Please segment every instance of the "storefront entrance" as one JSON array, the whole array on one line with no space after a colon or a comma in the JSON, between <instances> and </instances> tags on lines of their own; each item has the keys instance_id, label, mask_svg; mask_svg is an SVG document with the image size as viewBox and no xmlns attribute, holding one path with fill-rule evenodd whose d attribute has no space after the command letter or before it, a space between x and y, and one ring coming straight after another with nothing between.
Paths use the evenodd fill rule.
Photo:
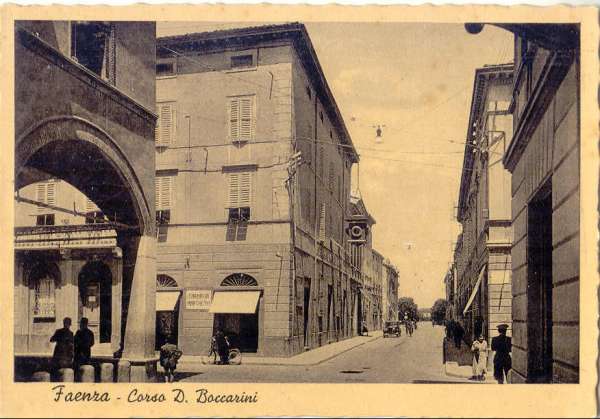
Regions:
<instances>
[{"instance_id":1,"label":"storefront entrance","mask_svg":"<svg viewBox=\"0 0 600 419\"><path fill-rule=\"evenodd\" d=\"M229 276L221 283L221 287L214 292L209 312L214 313L213 335L220 329L229 338L231 346L239 349L243 352L257 352L259 341L259 303L261 291L257 289L258 283L254 278L246 274L238 273Z\"/></svg>"},{"instance_id":2,"label":"storefront entrance","mask_svg":"<svg viewBox=\"0 0 600 419\"><path fill-rule=\"evenodd\" d=\"M179 308L180 292L177 282L172 278L166 275L158 275L156 282L157 289L156 296L156 324L155 347L157 350L163 345L168 342L178 345Z\"/></svg>"},{"instance_id":3,"label":"storefront entrance","mask_svg":"<svg viewBox=\"0 0 600 419\"><path fill-rule=\"evenodd\" d=\"M94 334L96 341L100 343L108 343L111 341L112 325L112 277L110 269L107 265L102 262L96 261L87 263L82 269L79 275L79 320L85 316L88 320L88 327Z\"/></svg>"}]
</instances>

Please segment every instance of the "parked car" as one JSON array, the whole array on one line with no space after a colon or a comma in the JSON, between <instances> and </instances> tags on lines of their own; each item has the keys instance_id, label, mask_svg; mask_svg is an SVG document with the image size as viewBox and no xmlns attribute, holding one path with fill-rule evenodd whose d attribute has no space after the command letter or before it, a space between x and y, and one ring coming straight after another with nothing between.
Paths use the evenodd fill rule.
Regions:
<instances>
[{"instance_id":1,"label":"parked car","mask_svg":"<svg viewBox=\"0 0 600 419\"><path fill-rule=\"evenodd\" d=\"M393 336L398 337L401 335L400 322L396 321L387 321L384 323L383 332L383 337Z\"/></svg>"}]
</instances>

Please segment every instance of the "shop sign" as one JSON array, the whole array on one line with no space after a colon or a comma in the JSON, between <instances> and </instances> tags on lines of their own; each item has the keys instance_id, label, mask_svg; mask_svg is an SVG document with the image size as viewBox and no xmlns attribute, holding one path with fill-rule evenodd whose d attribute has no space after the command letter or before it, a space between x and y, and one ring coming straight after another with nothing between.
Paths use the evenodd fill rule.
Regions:
<instances>
[{"instance_id":1,"label":"shop sign","mask_svg":"<svg viewBox=\"0 0 600 419\"><path fill-rule=\"evenodd\" d=\"M186 309L193 310L197 310L208 311L210 307L212 298L212 290L186 290L185 296L186 304Z\"/></svg>"}]
</instances>

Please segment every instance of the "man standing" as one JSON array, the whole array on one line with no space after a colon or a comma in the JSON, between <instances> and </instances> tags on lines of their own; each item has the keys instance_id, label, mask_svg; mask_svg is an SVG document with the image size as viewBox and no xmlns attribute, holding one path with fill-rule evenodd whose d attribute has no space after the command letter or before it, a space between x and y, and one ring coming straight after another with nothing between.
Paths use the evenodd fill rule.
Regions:
<instances>
[{"instance_id":1,"label":"man standing","mask_svg":"<svg viewBox=\"0 0 600 419\"><path fill-rule=\"evenodd\" d=\"M80 321L80 329L76 333L74 337L74 353L76 373L81 365L89 364L91 357L91 348L94 344L94 334L88 327L88 320L86 317L82 317Z\"/></svg>"},{"instance_id":2,"label":"man standing","mask_svg":"<svg viewBox=\"0 0 600 419\"><path fill-rule=\"evenodd\" d=\"M506 336L508 325L506 324L501 324L497 326L499 336L493 338L491 344L492 351L495 351L494 361L494 376L497 380L499 384L504 384L504 376L508 377L508 373L512 366L511 358L510 354L511 350L511 338Z\"/></svg>"},{"instance_id":3,"label":"man standing","mask_svg":"<svg viewBox=\"0 0 600 419\"><path fill-rule=\"evenodd\" d=\"M220 360L219 364L224 365L229 364L229 343L227 339L222 330L218 330L216 334L215 339Z\"/></svg>"},{"instance_id":4,"label":"man standing","mask_svg":"<svg viewBox=\"0 0 600 419\"><path fill-rule=\"evenodd\" d=\"M74 337L70 327L72 323L71 318L65 317L63 320L63 328L56 330L50 340L50 342L56 342L54 349L52 361L53 367L56 370L64 368L72 368L74 355Z\"/></svg>"}]
</instances>

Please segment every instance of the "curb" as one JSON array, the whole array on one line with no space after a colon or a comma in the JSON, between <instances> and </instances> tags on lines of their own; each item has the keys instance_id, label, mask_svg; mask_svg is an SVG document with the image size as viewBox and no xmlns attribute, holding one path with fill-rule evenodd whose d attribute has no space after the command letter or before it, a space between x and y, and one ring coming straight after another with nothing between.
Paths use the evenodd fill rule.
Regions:
<instances>
[{"instance_id":1,"label":"curb","mask_svg":"<svg viewBox=\"0 0 600 419\"><path fill-rule=\"evenodd\" d=\"M297 362L259 362L245 363L242 361L242 365L281 366L313 366L318 365L334 358L340 355L356 348L364 345L367 343L372 342L382 337L383 336L372 336L371 339L361 342L356 345L335 353L329 356L315 362L307 362L303 363ZM182 372L186 372L186 368L185 363L181 366L181 362L178 366L178 371ZM189 363L191 367L195 364L204 365L199 361L193 361Z\"/></svg>"}]
</instances>

